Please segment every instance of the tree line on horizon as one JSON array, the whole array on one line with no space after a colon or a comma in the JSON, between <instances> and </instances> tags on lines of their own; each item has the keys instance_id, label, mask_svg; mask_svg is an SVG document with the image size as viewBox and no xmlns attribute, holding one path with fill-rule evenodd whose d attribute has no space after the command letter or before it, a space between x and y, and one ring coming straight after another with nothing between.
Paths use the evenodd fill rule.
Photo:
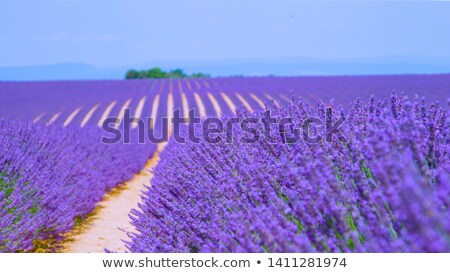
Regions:
<instances>
[{"instance_id":1,"label":"tree line on horizon","mask_svg":"<svg viewBox=\"0 0 450 273\"><path fill-rule=\"evenodd\" d=\"M185 73L182 69L177 68L169 71L163 71L160 67L156 67L146 70L137 70L131 69L126 72L125 79L153 79L176 78L209 78L210 76L209 74L199 73L195 73L189 74Z\"/></svg>"}]
</instances>

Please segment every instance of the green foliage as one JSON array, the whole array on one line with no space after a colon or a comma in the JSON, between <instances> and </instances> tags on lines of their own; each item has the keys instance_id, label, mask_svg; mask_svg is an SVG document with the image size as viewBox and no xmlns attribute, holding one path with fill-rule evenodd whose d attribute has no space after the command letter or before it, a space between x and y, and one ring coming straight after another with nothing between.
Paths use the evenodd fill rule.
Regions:
<instances>
[{"instance_id":1,"label":"green foliage","mask_svg":"<svg viewBox=\"0 0 450 273\"><path fill-rule=\"evenodd\" d=\"M139 77L139 72L136 70L130 69L132 70L128 70L126 74L126 79L135 79Z\"/></svg>"},{"instance_id":2,"label":"green foliage","mask_svg":"<svg viewBox=\"0 0 450 273\"><path fill-rule=\"evenodd\" d=\"M148 77L148 72L143 70L144 71L139 71L137 78L140 79L144 79Z\"/></svg>"},{"instance_id":3,"label":"green foliage","mask_svg":"<svg viewBox=\"0 0 450 273\"><path fill-rule=\"evenodd\" d=\"M14 230L15 227L20 221L23 218L25 211L18 209L22 206L12 206L11 196L16 189L18 177L13 173L8 173L7 170L2 170L0 173L0 193L2 193L5 202L0 207L0 213L7 213L12 221L8 229L10 231ZM39 210L39 203L33 197L36 191L26 188L22 190L20 195L24 197L22 202L32 202L33 205L27 210L31 215L35 215ZM6 241L0 241L0 251L4 246ZM25 182L25 186L29 186L29 182ZM0 229L0 233L5 230Z\"/></svg>"},{"instance_id":4,"label":"green foliage","mask_svg":"<svg viewBox=\"0 0 450 273\"><path fill-rule=\"evenodd\" d=\"M12 194L14 190L16 185L16 181L12 179L8 179L8 174L5 169L1 172L0 173L0 192L4 191L4 197L6 201L6 205L9 205L11 202L9 198L11 194Z\"/></svg>"},{"instance_id":5,"label":"green foliage","mask_svg":"<svg viewBox=\"0 0 450 273\"><path fill-rule=\"evenodd\" d=\"M128 70L125 77L127 79L152 79L175 78L208 78L211 76L210 75L202 73L194 73L190 75L185 73L182 69L177 68L177 69L170 70L169 72L164 71L160 68L159 67L155 67L148 70L140 70L140 71L132 69Z\"/></svg>"},{"instance_id":6,"label":"green foliage","mask_svg":"<svg viewBox=\"0 0 450 273\"><path fill-rule=\"evenodd\" d=\"M168 78L185 78L189 76L182 71L184 70L178 69L173 69L175 70L171 70L168 74Z\"/></svg>"},{"instance_id":7,"label":"green foliage","mask_svg":"<svg viewBox=\"0 0 450 273\"><path fill-rule=\"evenodd\" d=\"M163 78L167 78L167 73L161 70L160 68L156 67L155 68L149 69L146 74L146 77L144 78L157 78L155 79ZM145 71L142 71L142 73L145 73Z\"/></svg>"}]
</instances>

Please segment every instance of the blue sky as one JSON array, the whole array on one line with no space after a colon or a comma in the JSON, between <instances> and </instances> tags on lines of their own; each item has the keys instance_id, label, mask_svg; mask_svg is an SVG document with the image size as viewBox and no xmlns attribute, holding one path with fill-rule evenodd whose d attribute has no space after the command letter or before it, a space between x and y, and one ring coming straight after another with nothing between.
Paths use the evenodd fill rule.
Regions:
<instances>
[{"instance_id":1,"label":"blue sky","mask_svg":"<svg viewBox=\"0 0 450 273\"><path fill-rule=\"evenodd\" d=\"M312 1L278 0L226 0L222 1L204 0L156 1L142 0L2 0L0 11L0 67L67 63L83 63L101 67L120 66L162 61L212 61L223 60L301 58L354 61L380 58L403 57L409 60L450 58L450 2L426 1L364 2L350 1Z\"/></svg>"}]
</instances>

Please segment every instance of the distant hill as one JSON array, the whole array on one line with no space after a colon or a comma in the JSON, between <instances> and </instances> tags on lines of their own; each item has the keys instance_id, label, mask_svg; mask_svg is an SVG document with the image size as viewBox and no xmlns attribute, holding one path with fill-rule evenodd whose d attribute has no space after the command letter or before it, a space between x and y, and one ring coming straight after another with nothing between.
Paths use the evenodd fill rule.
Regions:
<instances>
[{"instance_id":1,"label":"distant hill","mask_svg":"<svg viewBox=\"0 0 450 273\"><path fill-rule=\"evenodd\" d=\"M97 67L86 64L69 63L65 64L44 65L17 67L0 67L0 80L73 80L96 79L124 79L125 74L130 68L143 69L157 66L167 70L181 68L187 73L194 73L200 71L215 76L228 76L232 75L253 76L263 76L267 75L286 76L317 75L377 75L400 74L431 74L450 73L450 59L408 58L397 58L376 59L356 61L333 61L299 58L271 59L263 60L240 60L218 61L205 61L191 62L187 61L177 62L149 62L120 67Z\"/></svg>"},{"instance_id":2,"label":"distant hill","mask_svg":"<svg viewBox=\"0 0 450 273\"><path fill-rule=\"evenodd\" d=\"M106 68L99 68L85 64L69 64L40 65L17 67L0 67L0 80L17 81L25 80L30 81L53 80L72 80L95 79L119 79L123 78L124 72L122 69Z\"/></svg>"}]
</instances>

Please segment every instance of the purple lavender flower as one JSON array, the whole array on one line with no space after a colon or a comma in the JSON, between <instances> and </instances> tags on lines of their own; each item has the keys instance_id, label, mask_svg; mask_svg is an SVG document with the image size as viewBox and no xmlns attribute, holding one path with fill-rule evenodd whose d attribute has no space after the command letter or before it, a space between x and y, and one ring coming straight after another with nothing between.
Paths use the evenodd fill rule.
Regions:
<instances>
[{"instance_id":1,"label":"purple lavender flower","mask_svg":"<svg viewBox=\"0 0 450 273\"><path fill-rule=\"evenodd\" d=\"M271 144L263 139L253 144L244 144L239 142L211 144L205 142L181 144L173 143L161 154L161 161L154 170L155 174L139 205L130 215L137 232L132 235L127 245L131 252L429 252L450 252L449 208L450 198L450 171L448 111L435 104L428 106L419 101L411 102L407 97L393 93L390 99L378 102L373 98L366 104L360 98L354 101L345 115L342 107L332 108L333 117L348 116L340 129L348 142L342 142L337 139L312 145L303 141L295 143L276 142ZM324 104L320 102L315 109L301 100L294 100L289 106L271 109L276 117L291 117L297 125L308 117L317 117L323 121L326 117ZM238 111L238 117L252 116L262 118L263 112L250 113ZM236 140L242 132L235 130ZM289 127L282 134L292 133Z\"/></svg>"}]
</instances>

